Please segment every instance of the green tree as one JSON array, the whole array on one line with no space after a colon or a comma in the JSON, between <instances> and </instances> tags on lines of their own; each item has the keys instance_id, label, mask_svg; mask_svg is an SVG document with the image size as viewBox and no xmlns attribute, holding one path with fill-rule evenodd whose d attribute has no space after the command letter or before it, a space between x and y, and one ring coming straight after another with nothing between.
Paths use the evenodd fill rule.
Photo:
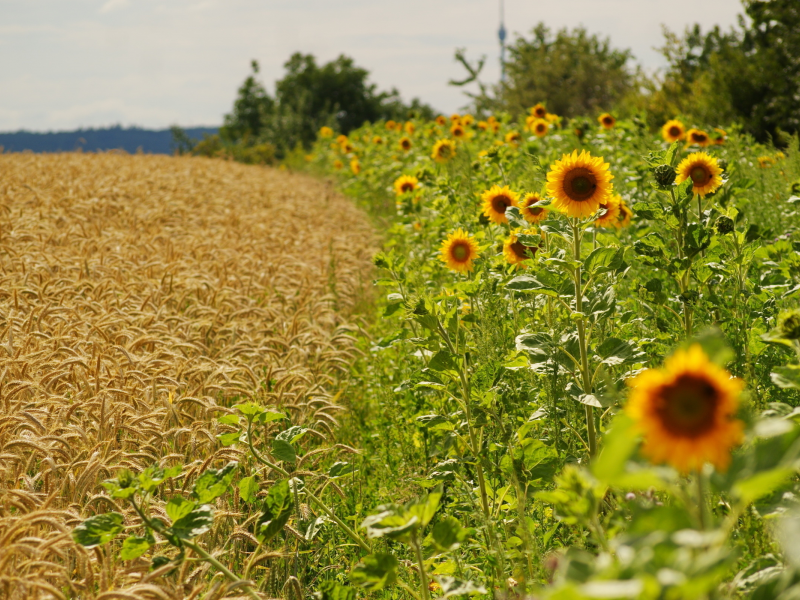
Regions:
<instances>
[{"instance_id":1,"label":"green tree","mask_svg":"<svg viewBox=\"0 0 800 600\"><path fill-rule=\"evenodd\" d=\"M509 48L509 59L506 65L507 81L495 87L495 101L483 104L516 114L523 113L538 102L543 102L550 112L569 117L598 113L612 108L635 87L637 71L629 65L632 56L630 51L612 48L609 40L587 32L585 28L562 29L554 33L540 22L532 31L531 40L519 36Z\"/></svg>"},{"instance_id":2,"label":"green tree","mask_svg":"<svg viewBox=\"0 0 800 600\"><path fill-rule=\"evenodd\" d=\"M237 140L248 137L257 138L261 135L270 116L274 110L274 101L267 93L264 87L255 77L259 72L259 63L254 59L251 63L252 72L239 88L232 112L224 117L224 125L221 131L222 137L231 140Z\"/></svg>"}]
</instances>

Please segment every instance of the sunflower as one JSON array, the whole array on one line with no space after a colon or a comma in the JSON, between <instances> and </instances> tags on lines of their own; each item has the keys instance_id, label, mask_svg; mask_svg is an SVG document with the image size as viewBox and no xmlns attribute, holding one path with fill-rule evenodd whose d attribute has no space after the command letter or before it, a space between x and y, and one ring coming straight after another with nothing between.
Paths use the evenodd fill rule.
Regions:
<instances>
[{"instance_id":1,"label":"sunflower","mask_svg":"<svg viewBox=\"0 0 800 600\"><path fill-rule=\"evenodd\" d=\"M414 122L409 121L405 123L404 128L407 135L413 135L416 129Z\"/></svg>"},{"instance_id":2,"label":"sunflower","mask_svg":"<svg viewBox=\"0 0 800 600\"><path fill-rule=\"evenodd\" d=\"M518 207L519 194L513 191L507 186L502 187L495 185L481 194L483 214L493 222L499 224L508 222L505 213L506 209L511 206Z\"/></svg>"},{"instance_id":3,"label":"sunflower","mask_svg":"<svg viewBox=\"0 0 800 600\"><path fill-rule=\"evenodd\" d=\"M617 228L621 228L628 227L632 221L633 212L623 199L620 204L620 211L618 219Z\"/></svg>"},{"instance_id":4,"label":"sunflower","mask_svg":"<svg viewBox=\"0 0 800 600\"><path fill-rule=\"evenodd\" d=\"M447 139L440 139L433 145L432 158L438 162L443 163L447 162L455 156L456 152L456 147L454 141Z\"/></svg>"},{"instance_id":5,"label":"sunflower","mask_svg":"<svg viewBox=\"0 0 800 600\"><path fill-rule=\"evenodd\" d=\"M319 136L322 138L329 138L333 136L333 131L330 127L324 126L319 130Z\"/></svg>"},{"instance_id":6,"label":"sunflower","mask_svg":"<svg viewBox=\"0 0 800 600\"><path fill-rule=\"evenodd\" d=\"M399 142L399 146L401 150L406 151L410 150L412 146L412 143L409 137L403 136L405 137L400 138Z\"/></svg>"},{"instance_id":7,"label":"sunflower","mask_svg":"<svg viewBox=\"0 0 800 600\"><path fill-rule=\"evenodd\" d=\"M566 154L552 165L547 175L547 194L554 198L553 204L556 209L564 210L569 217L588 217L597 211L601 203L605 202L611 194L613 187L611 183L613 176L609 171L609 164L605 162L602 157L594 157L584 150L579 154L576 149L571 155Z\"/></svg>"},{"instance_id":8,"label":"sunflower","mask_svg":"<svg viewBox=\"0 0 800 600\"><path fill-rule=\"evenodd\" d=\"M518 132L514 131L509 131L505 136L505 142L512 145L517 146L521 140L521 136Z\"/></svg>"},{"instance_id":9,"label":"sunflower","mask_svg":"<svg viewBox=\"0 0 800 600\"><path fill-rule=\"evenodd\" d=\"M487 123L493 123L497 122L497 118L492 115L487 118Z\"/></svg>"},{"instance_id":10,"label":"sunflower","mask_svg":"<svg viewBox=\"0 0 800 600\"><path fill-rule=\"evenodd\" d=\"M466 133L465 129L463 127L460 123L454 123L450 129L450 133L453 137L457 139L461 139L465 137Z\"/></svg>"},{"instance_id":11,"label":"sunflower","mask_svg":"<svg viewBox=\"0 0 800 600\"><path fill-rule=\"evenodd\" d=\"M451 122L457 122L461 119L461 115L460 115L457 113L452 113L450 117Z\"/></svg>"},{"instance_id":12,"label":"sunflower","mask_svg":"<svg viewBox=\"0 0 800 600\"><path fill-rule=\"evenodd\" d=\"M600 203L600 209L605 211L605 213L598 217L595 221L596 226L607 228L617 228L621 227L620 222L622 198L618 195L610 195L606 201Z\"/></svg>"},{"instance_id":13,"label":"sunflower","mask_svg":"<svg viewBox=\"0 0 800 600\"><path fill-rule=\"evenodd\" d=\"M487 123L489 127L495 134L499 131L500 127L500 123L496 121L491 121Z\"/></svg>"},{"instance_id":14,"label":"sunflower","mask_svg":"<svg viewBox=\"0 0 800 600\"><path fill-rule=\"evenodd\" d=\"M535 117L543 119L546 118L547 112L545 106L541 103L537 103L534 107L530 108L530 114Z\"/></svg>"},{"instance_id":15,"label":"sunflower","mask_svg":"<svg viewBox=\"0 0 800 600\"><path fill-rule=\"evenodd\" d=\"M475 121L475 119L471 114L467 114L462 117L461 118L461 124L464 126L468 126L472 125Z\"/></svg>"},{"instance_id":16,"label":"sunflower","mask_svg":"<svg viewBox=\"0 0 800 600\"><path fill-rule=\"evenodd\" d=\"M691 177L693 184L693 192L702 196L704 196L717 190L722 184L721 169L718 164L717 159L704 152L697 152L690 155L678 164L676 182L679 184Z\"/></svg>"},{"instance_id":17,"label":"sunflower","mask_svg":"<svg viewBox=\"0 0 800 600\"><path fill-rule=\"evenodd\" d=\"M668 121L662 126L661 133L664 140L670 143L685 139L686 133L683 124L677 120L673 119Z\"/></svg>"},{"instance_id":18,"label":"sunflower","mask_svg":"<svg viewBox=\"0 0 800 600\"><path fill-rule=\"evenodd\" d=\"M353 159L352 161L351 159L350 166L351 170L354 175L358 175L361 171L361 167L359 162L357 159Z\"/></svg>"},{"instance_id":19,"label":"sunflower","mask_svg":"<svg viewBox=\"0 0 800 600\"><path fill-rule=\"evenodd\" d=\"M517 230L510 233L509 237L504 241L503 248L503 255L506 261L510 264L522 267L521 262L536 254L539 246L525 246L517 239L520 232ZM529 229L521 233L528 234L534 234L537 232L533 229Z\"/></svg>"},{"instance_id":20,"label":"sunflower","mask_svg":"<svg viewBox=\"0 0 800 600\"><path fill-rule=\"evenodd\" d=\"M342 169L344 165L343 165L342 161L338 160L335 160L333 164L334 168L338 170Z\"/></svg>"},{"instance_id":21,"label":"sunflower","mask_svg":"<svg viewBox=\"0 0 800 600\"><path fill-rule=\"evenodd\" d=\"M725 130L718 128L714 128L714 134L712 138L713 143L717 145L723 145L725 142L727 137L727 133Z\"/></svg>"},{"instance_id":22,"label":"sunflower","mask_svg":"<svg viewBox=\"0 0 800 600\"><path fill-rule=\"evenodd\" d=\"M308 162L312 162L314 159L314 155L312 154L308 154L304 156L305 161Z\"/></svg>"},{"instance_id":23,"label":"sunflower","mask_svg":"<svg viewBox=\"0 0 800 600\"><path fill-rule=\"evenodd\" d=\"M443 241L440 249L441 255L441 260L452 270L460 272L467 272L472 270L473 266L473 260L478 256L478 245L474 238L465 231L459 229L448 235L447 239Z\"/></svg>"},{"instance_id":24,"label":"sunflower","mask_svg":"<svg viewBox=\"0 0 800 600\"><path fill-rule=\"evenodd\" d=\"M387 130L392 130L394 129L396 124L394 120L388 120L387 122L386 120L385 126Z\"/></svg>"},{"instance_id":25,"label":"sunflower","mask_svg":"<svg viewBox=\"0 0 800 600\"><path fill-rule=\"evenodd\" d=\"M353 145L348 142L350 141L344 140L346 141L341 144L340 145L340 149L345 155L354 151L354 147Z\"/></svg>"},{"instance_id":26,"label":"sunflower","mask_svg":"<svg viewBox=\"0 0 800 600\"><path fill-rule=\"evenodd\" d=\"M771 168L774 163L774 159L769 156L759 156L757 159L760 168Z\"/></svg>"},{"instance_id":27,"label":"sunflower","mask_svg":"<svg viewBox=\"0 0 800 600\"><path fill-rule=\"evenodd\" d=\"M616 119L609 113L604 113L598 117L598 121L604 129L612 129L616 123Z\"/></svg>"},{"instance_id":28,"label":"sunflower","mask_svg":"<svg viewBox=\"0 0 800 600\"><path fill-rule=\"evenodd\" d=\"M519 203L520 211L525 220L531 223L536 223L544 220L547 216L547 212L545 208L537 205L542 199L538 193L533 192L526 194Z\"/></svg>"},{"instance_id":29,"label":"sunflower","mask_svg":"<svg viewBox=\"0 0 800 600\"><path fill-rule=\"evenodd\" d=\"M345 134L340 134L336 139L336 143L340 145L342 145L348 142L348 138Z\"/></svg>"},{"instance_id":30,"label":"sunflower","mask_svg":"<svg viewBox=\"0 0 800 600\"><path fill-rule=\"evenodd\" d=\"M687 131L686 135L687 145L697 145L701 147L707 147L711 142L710 138L706 132L693 128L692 128Z\"/></svg>"},{"instance_id":31,"label":"sunflower","mask_svg":"<svg viewBox=\"0 0 800 600\"><path fill-rule=\"evenodd\" d=\"M557 124L560 122L561 118L559 115L551 113L546 113L545 118L546 121L551 124Z\"/></svg>"},{"instance_id":32,"label":"sunflower","mask_svg":"<svg viewBox=\"0 0 800 600\"><path fill-rule=\"evenodd\" d=\"M489 126L489 124L485 121L480 121L477 123L477 127L480 129L485 131Z\"/></svg>"},{"instance_id":33,"label":"sunflower","mask_svg":"<svg viewBox=\"0 0 800 600\"><path fill-rule=\"evenodd\" d=\"M549 128L549 124L546 120L537 118L531 123L530 127L530 131L536 135L536 136L541 138L546 136L548 132Z\"/></svg>"},{"instance_id":34,"label":"sunflower","mask_svg":"<svg viewBox=\"0 0 800 600\"><path fill-rule=\"evenodd\" d=\"M419 183L418 179L413 176L403 175L394 181L394 185L395 191L397 196L416 190Z\"/></svg>"},{"instance_id":35,"label":"sunflower","mask_svg":"<svg viewBox=\"0 0 800 600\"><path fill-rule=\"evenodd\" d=\"M626 410L644 437L642 452L655 463L669 463L683 473L699 469L708 461L721 471L729 466L731 449L742 442L744 425L735 416L743 383L723 369L712 363L699 345L694 343L688 350L679 350L666 361L663 369L647 369L629 382L632 390Z\"/></svg>"},{"instance_id":36,"label":"sunflower","mask_svg":"<svg viewBox=\"0 0 800 600\"><path fill-rule=\"evenodd\" d=\"M383 144L383 139L379 136L375 136L372 138L372 142L377 145L379 145Z\"/></svg>"}]
</instances>

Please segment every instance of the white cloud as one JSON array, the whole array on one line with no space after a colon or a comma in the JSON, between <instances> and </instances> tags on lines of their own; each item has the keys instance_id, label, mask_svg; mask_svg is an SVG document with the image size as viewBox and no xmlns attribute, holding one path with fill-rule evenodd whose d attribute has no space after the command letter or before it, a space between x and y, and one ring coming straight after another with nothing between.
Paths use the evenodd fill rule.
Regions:
<instances>
[{"instance_id":1,"label":"white cloud","mask_svg":"<svg viewBox=\"0 0 800 600\"><path fill-rule=\"evenodd\" d=\"M129 4L129 0L107 0L100 9L99 12L103 14L111 12L115 10L123 8Z\"/></svg>"}]
</instances>

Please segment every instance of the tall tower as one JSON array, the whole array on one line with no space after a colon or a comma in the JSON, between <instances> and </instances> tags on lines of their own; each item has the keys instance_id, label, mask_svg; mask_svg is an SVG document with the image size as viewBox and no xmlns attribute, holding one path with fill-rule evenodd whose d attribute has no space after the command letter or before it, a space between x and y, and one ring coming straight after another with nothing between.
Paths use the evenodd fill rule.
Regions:
<instances>
[{"instance_id":1,"label":"tall tower","mask_svg":"<svg viewBox=\"0 0 800 600\"><path fill-rule=\"evenodd\" d=\"M504 26L504 0L500 0L500 27L498 32L498 36L500 43L500 55L501 77L501 82L505 82L505 48L506 30Z\"/></svg>"}]
</instances>

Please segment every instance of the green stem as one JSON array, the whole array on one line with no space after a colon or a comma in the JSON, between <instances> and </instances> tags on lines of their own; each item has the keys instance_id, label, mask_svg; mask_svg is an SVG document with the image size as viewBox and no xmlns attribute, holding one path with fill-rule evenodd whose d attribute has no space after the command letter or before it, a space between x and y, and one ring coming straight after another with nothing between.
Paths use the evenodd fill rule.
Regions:
<instances>
[{"instance_id":1,"label":"green stem","mask_svg":"<svg viewBox=\"0 0 800 600\"><path fill-rule=\"evenodd\" d=\"M698 518L701 530L707 530L707 521L705 497L704 482L702 473L698 470L696 473L697 498L698 512Z\"/></svg>"},{"instance_id":2,"label":"green stem","mask_svg":"<svg viewBox=\"0 0 800 600\"><path fill-rule=\"evenodd\" d=\"M427 575L425 570L423 558L418 539L414 537L411 543L414 549L419 569L420 584L422 600L430 600Z\"/></svg>"},{"instance_id":3,"label":"green stem","mask_svg":"<svg viewBox=\"0 0 800 600\"><path fill-rule=\"evenodd\" d=\"M224 575L232 582L237 583L243 581L215 558L201 547L193 542L187 540L183 540L183 544L192 550L213 566ZM247 594L254 600L260 600L260 596L253 590L251 586L245 584L241 586Z\"/></svg>"}]
</instances>

